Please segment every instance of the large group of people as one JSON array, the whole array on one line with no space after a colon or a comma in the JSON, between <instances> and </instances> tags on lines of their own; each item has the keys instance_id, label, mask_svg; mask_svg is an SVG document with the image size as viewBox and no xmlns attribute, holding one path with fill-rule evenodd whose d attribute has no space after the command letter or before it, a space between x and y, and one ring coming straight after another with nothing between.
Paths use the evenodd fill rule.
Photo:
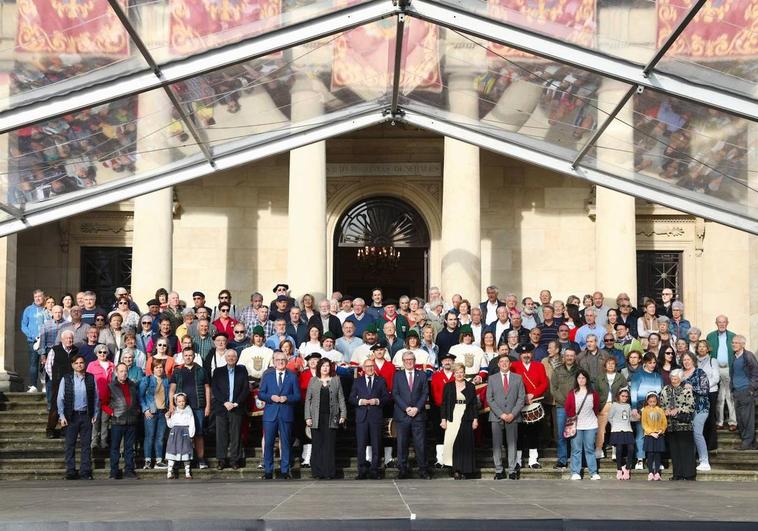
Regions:
<instances>
[{"instance_id":1,"label":"large group of people","mask_svg":"<svg viewBox=\"0 0 758 531\"><path fill-rule=\"evenodd\" d=\"M28 341L31 392L43 385L49 402L47 437L56 438L64 427L67 478L91 478L91 448L110 449L111 478L136 478L135 447L141 448L144 469L163 468L170 479L183 462L186 478L191 478L191 463L206 469L205 438L214 436L218 469L244 467L244 451L256 422L261 431L263 478L275 477L275 449L280 451L279 477L290 478L295 460L319 479L337 478L337 439L346 437L343 426L354 425L359 479L380 479L388 468L397 468L399 479L411 477L414 463L419 478L430 478L435 469L447 469L456 480L477 475L477 449L491 442L496 479L519 479L523 468L539 469L545 447L557 447L556 470L570 470L570 479L600 479L599 465L606 456L615 460L618 480L629 480L633 472L647 470L647 480L660 480L660 470L670 462L674 480L691 480L710 469L709 451L717 448L719 429L737 432L740 450L755 449L754 398L758 390L758 360L746 347L745 337L730 330L727 316L717 316L714 330L705 335L684 317L684 306L670 289L634 308L627 294L621 293L610 307L602 292L555 301L547 289L536 299L509 294L502 298L494 285L487 288L487 300L474 304L457 294L445 302L438 288L431 288L427 299L403 296L398 301L384 298L381 288L372 290L368 301L337 292L318 302L309 293L295 301L287 284L276 284L268 306L261 293L253 292L248 305L236 305L227 289L212 303L198 290L186 305L177 293L159 289L143 314L125 287L116 289L113 307L99 308L94 292L66 293L59 302L37 289L22 316L21 328ZM78 439L83 449L78 473L73 453Z\"/></svg>"}]
</instances>

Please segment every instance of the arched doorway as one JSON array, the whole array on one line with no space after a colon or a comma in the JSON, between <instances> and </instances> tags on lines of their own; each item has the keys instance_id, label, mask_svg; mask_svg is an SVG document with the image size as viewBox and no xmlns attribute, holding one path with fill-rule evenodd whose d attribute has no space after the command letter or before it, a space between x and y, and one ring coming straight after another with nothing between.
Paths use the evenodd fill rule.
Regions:
<instances>
[{"instance_id":1,"label":"arched doorway","mask_svg":"<svg viewBox=\"0 0 758 531\"><path fill-rule=\"evenodd\" d=\"M372 288L382 287L385 297L397 298L404 294L423 297L427 290L428 279L429 229L423 217L409 204L399 199L390 197L375 197L359 201L346 210L337 223L334 237L333 288L355 296L368 297ZM358 259L358 251L367 247L393 247L399 254L397 264L369 263Z\"/></svg>"}]
</instances>

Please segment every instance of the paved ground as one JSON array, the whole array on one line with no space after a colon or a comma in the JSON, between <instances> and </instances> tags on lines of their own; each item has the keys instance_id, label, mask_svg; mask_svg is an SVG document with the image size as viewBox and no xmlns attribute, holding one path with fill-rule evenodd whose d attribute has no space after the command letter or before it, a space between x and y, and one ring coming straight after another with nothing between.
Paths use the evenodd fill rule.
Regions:
<instances>
[{"instance_id":1,"label":"paved ground","mask_svg":"<svg viewBox=\"0 0 758 531\"><path fill-rule=\"evenodd\" d=\"M694 522L701 529L755 529L758 525L758 486L752 483L647 482L533 481L514 482L485 480L451 481L338 481L206 482L172 481L138 481L42 482L5 482L0 485L0 529L22 530L73 529L162 530L188 529L223 530L252 529L368 530L381 529L609 529L641 529L653 523L660 529L691 528Z\"/></svg>"}]
</instances>

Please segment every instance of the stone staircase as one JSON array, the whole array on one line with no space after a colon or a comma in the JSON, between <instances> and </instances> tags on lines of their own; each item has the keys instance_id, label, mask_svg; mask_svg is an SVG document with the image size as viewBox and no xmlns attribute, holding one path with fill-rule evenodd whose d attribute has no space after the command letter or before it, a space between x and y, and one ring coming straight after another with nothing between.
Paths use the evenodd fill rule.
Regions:
<instances>
[{"instance_id":1,"label":"stone staircase","mask_svg":"<svg viewBox=\"0 0 758 531\"><path fill-rule=\"evenodd\" d=\"M47 439L44 434L47 416L44 393L5 393L0 395L0 480L60 479L64 476L63 439ZM733 432L720 431L719 436L720 450L711 454L712 471L698 473L698 481L758 481L758 451L738 451L730 449L739 440ZM245 448L246 466L236 471L230 469L216 470L216 459L208 458L210 468L206 470L193 469L195 479L260 479L261 471L257 468L262 458L259 432L252 431L249 438L251 445ZM337 465L348 479L358 475L353 433L345 430L338 437L338 454ZM555 448L542 451L542 469L536 470L526 469L522 471L521 479L568 479L571 474L551 469L556 461ZM93 455L94 479L107 479L109 470L109 459L107 450L94 450ZM494 472L490 448L477 449L477 458L483 479L491 478ZM608 458L600 461L600 475L605 479L615 479L615 464ZM143 479L160 479L165 477L165 470L137 470ZM292 475L297 478L311 479L310 469L301 469L297 457ZM206 437L206 456L215 455L212 437ZM447 471L436 470L435 478L448 478ZM388 469L387 478L394 478L396 472ZM670 476L670 470L665 470L662 475L664 479ZM640 471L636 475L640 480L647 475ZM140 468L142 461L138 452L137 463ZM292 454L300 456L297 447Z\"/></svg>"}]
</instances>

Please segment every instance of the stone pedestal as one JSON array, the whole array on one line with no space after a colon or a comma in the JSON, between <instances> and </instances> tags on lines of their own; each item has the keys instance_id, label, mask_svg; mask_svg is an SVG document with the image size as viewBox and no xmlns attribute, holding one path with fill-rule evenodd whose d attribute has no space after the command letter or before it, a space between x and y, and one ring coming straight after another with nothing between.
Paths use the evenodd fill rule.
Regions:
<instances>
[{"instance_id":1,"label":"stone pedestal","mask_svg":"<svg viewBox=\"0 0 758 531\"><path fill-rule=\"evenodd\" d=\"M326 236L326 159L325 142L322 141L290 151L288 207L288 267L287 276L278 280L290 284L293 296L300 296L306 293L312 293L317 299L325 296L327 283ZM292 122L297 123L323 114L323 101L312 80L305 75L299 75L292 90Z\"/></svg>"}]
</instances>

